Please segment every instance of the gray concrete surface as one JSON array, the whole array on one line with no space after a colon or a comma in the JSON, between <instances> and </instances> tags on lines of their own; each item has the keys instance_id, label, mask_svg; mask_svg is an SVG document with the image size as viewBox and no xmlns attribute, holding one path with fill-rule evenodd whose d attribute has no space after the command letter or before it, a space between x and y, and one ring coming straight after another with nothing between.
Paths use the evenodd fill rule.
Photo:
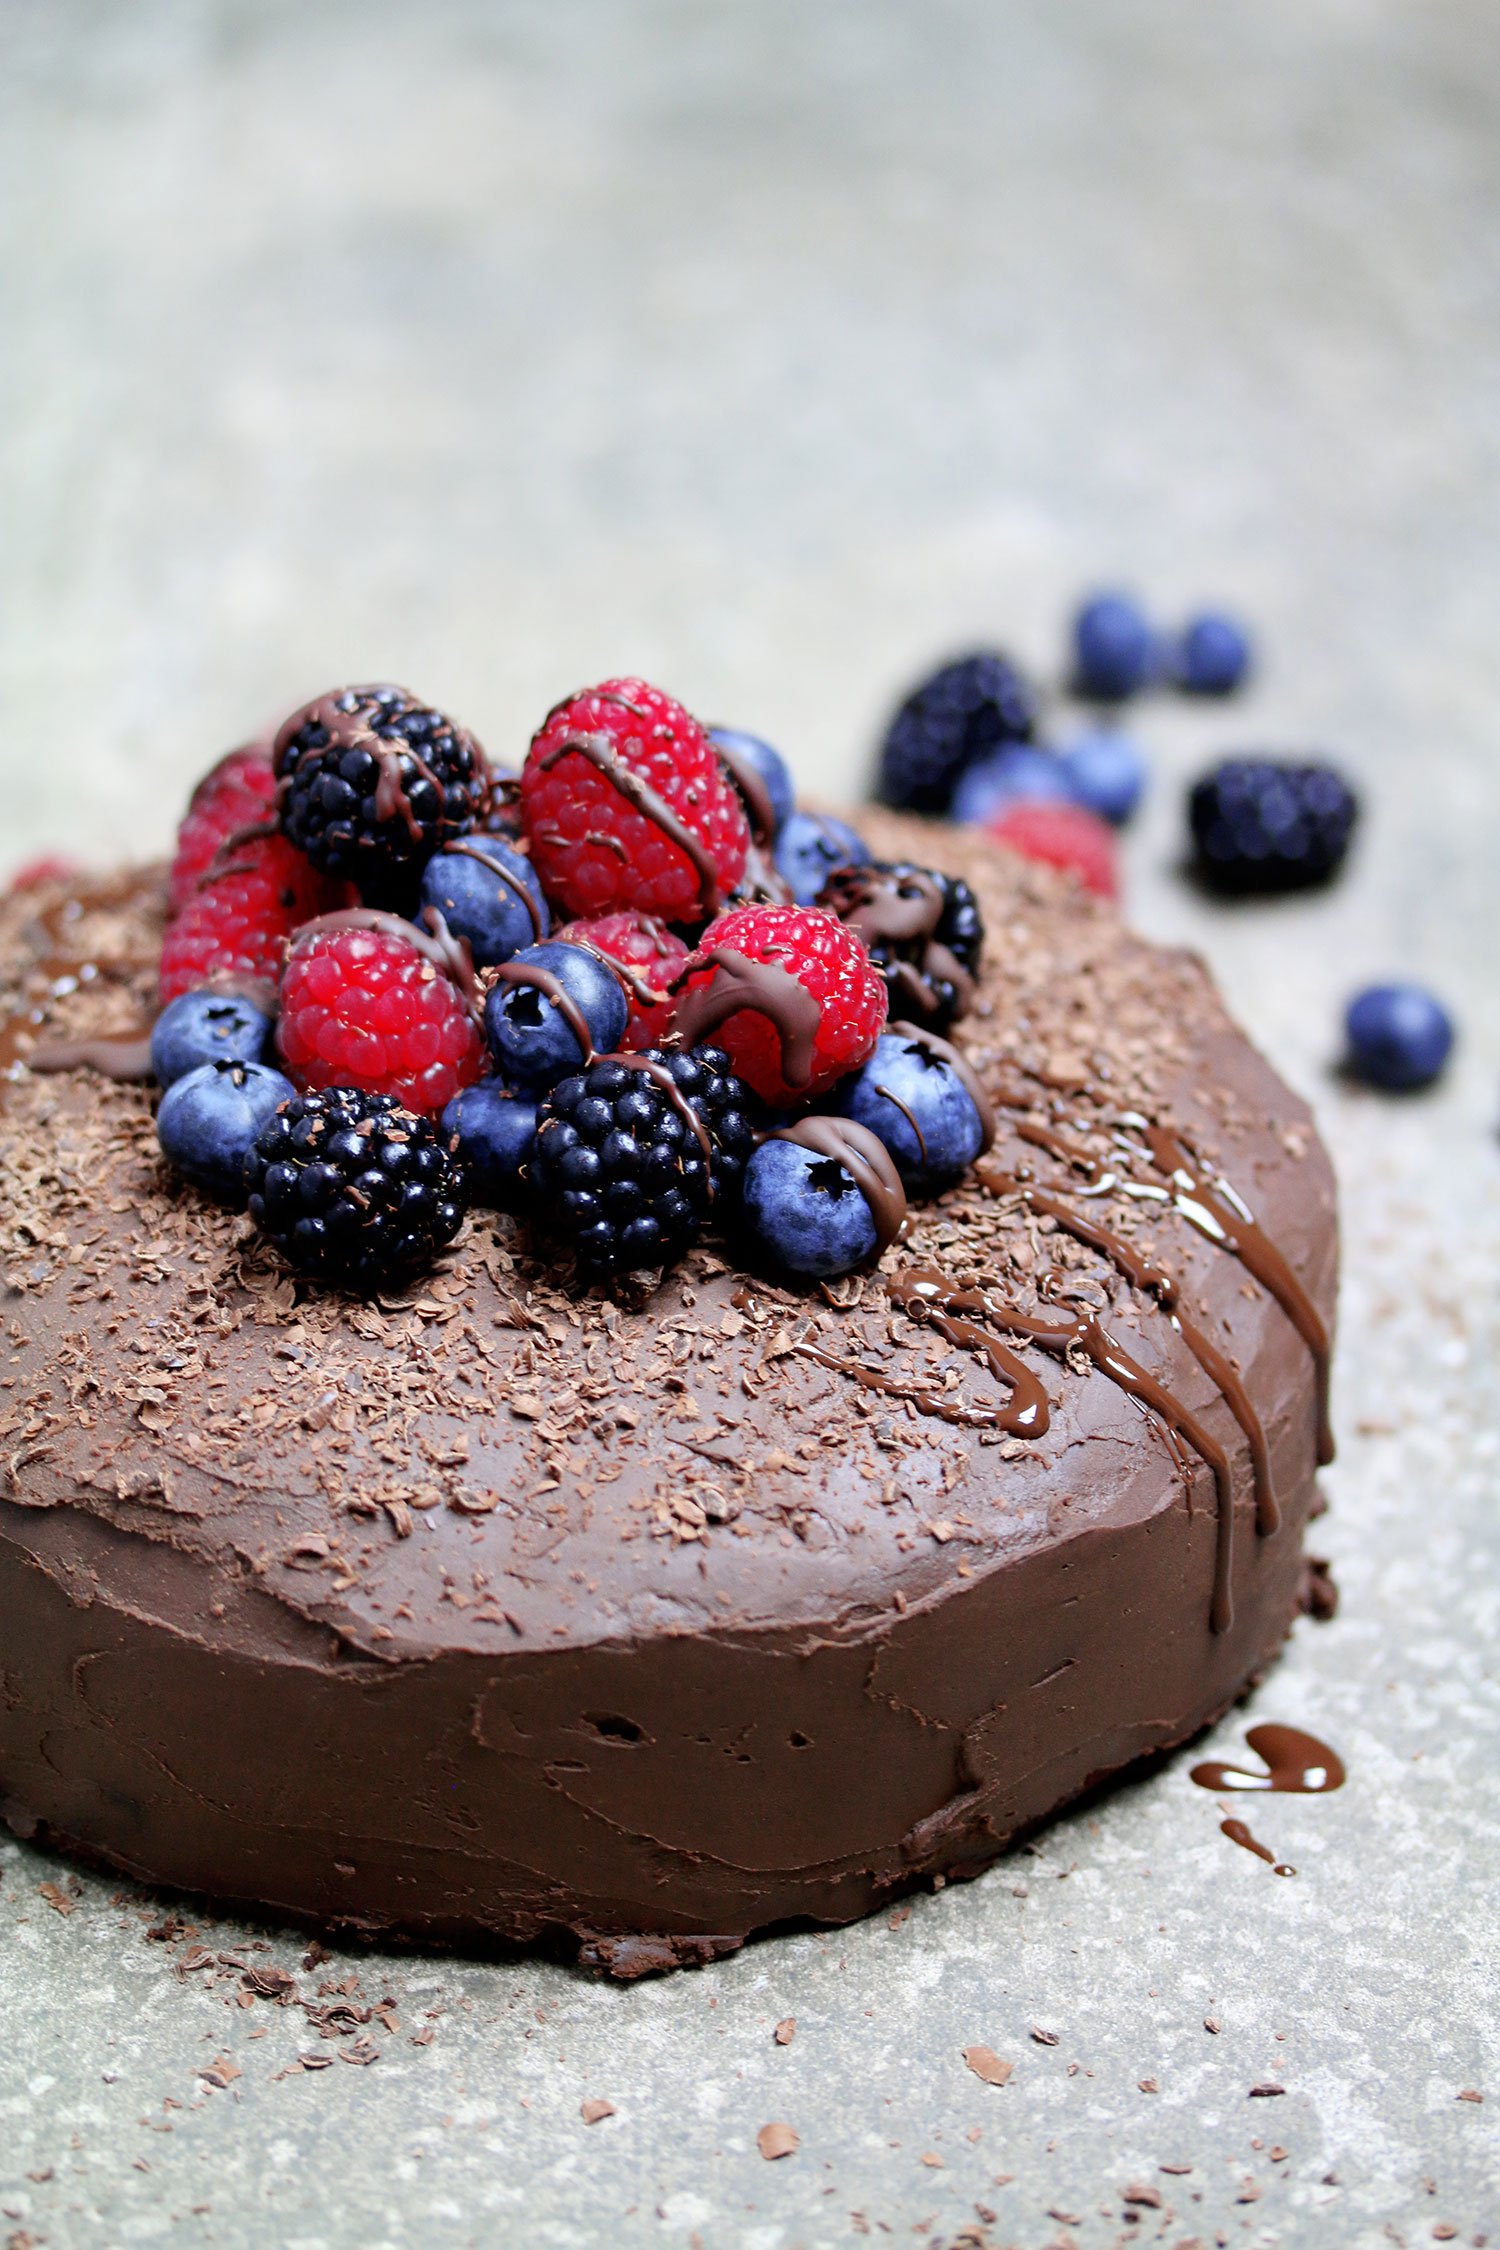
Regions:
<instances>
[{"instance_id":1,"label":"gray concrete surface","mask_svg":"<svg viewBox=\"0 0 1500 2250\"><path fill-rule=\"evenodd\" d=\"M0 859L61 843L94 857L159 847L194 772L277 708L349 674L405 675L513 752L556 692L617 667L653 673L702 710L773 732L824 792L853 793L887 699L932 654L980 634L1054 670L1062 613L1079 583L1125 574L1169 612L1204 594L1242 604L1265 634L1263 680L1239 709L1142 708L1158 788L1129 852L1132 911L1148 929L1204 947L1245 1020L1317 1105L1344 1179L1348 1259L1327 1540L1345 1600L1333 1626L1304 1629L1248 1712L1325 1733L1351 1769L1340 1796L1257 1804L1253 1825L1300 1872L1289 1882L1226 1843L1185 1758L1062 1823L981 1880L843 1934L778 1939L713 1970L619 1993L550 1965L349 1954L304 1973L301 1938L168 1908L9 1842L0 1847L0 2243L298 2246L636 2242L790 2250L877 2236L925 2243L1369 2244L1500 2240L1495 1901L1500 1872L1496 1359L1500 1017L1494 990L1500 580L1500 43L1482 0L1198 0L689 5L686 0L427 0L426 6L9 0L0 16ZM1177 880L1181 780L1213 749L1248 739L1333 746L1367 785L1371 816L1349 879L1323 902L1214 912ZM1389 969L1431 977L1460 1013L1464 1046L1442 1090L1399 1106L1348 1092L1330 1073L1344 992ZM356 1974L377 2060L284 2075L300 2053L348 2050L194 1953L291 1967L304 1993ZM1016 2066L1003 2090L969 2074L959 2051L983 2041ZM797 2154L767 2163L754 2136L777 2118L801 2135Z\"/></svg>"}]
</instances>

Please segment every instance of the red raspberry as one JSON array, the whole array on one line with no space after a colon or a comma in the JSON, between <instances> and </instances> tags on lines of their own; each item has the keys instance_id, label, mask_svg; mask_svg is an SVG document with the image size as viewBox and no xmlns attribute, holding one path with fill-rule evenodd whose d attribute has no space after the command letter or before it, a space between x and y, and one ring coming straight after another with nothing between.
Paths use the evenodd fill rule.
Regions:
<instances>
[{"instance_id":1,"label":"red raspberry","mask_svg":"<svg viewBox=\"0 0 1500 2250\"><path fill-rule=\"evenodd\" d=\"M675 700L639 679L621 677L579 693L554 708L532 742L521 780L522 815L531 853L545 890L573 916L594 917L633 907L671 921L701 922L733 891L744 870L750 836L743 805L702 726Z\"/></svg>"},{"instance_id":2,"label":"red raspberry","mask_svg":"<svg viewBox=\"0 0 1500 2250\"><path fill-rule=\"evenodd\" d=\"M688 946L655 917L631 910L611 915L575 921L554 931L555 938L590 947L630 972L626 993L630 1008L629 1022L621 1046L623 1051L641 1051L660 1044L670 1030L674 1004L666 990L690 958ZM656 1004L647 1003L642 986L661 996Z\"/></svg>"},{"instance_id":3,"label":"red raspberry","mask_svg":"<svg viewBox=\"0 0 1500 2250\"><path fill-rule=\"evenodd\" d=\"M689 1045L711 1042L728 1053L733 1071L774 1107L807 1102L868 1058L887 1018L887 988L861 940L833 915L815 907L747 906L720 915L703 934L696 959L721 948L781 972L814 1001L812 1010L791 993L772 1017L778 980L764 982L765 1010L753 1000L721 1020L693 995L718 987L720 979L740 980L732 964L716 963L691 976L682 997L677 1027Z\"/></svg>"},{"instance_id":4,"label":"red raspberry","mask_svg":"<svg viewBox=\"0 0 1500 2250\"><path fill-rule=\"evenodd\" d=\"M985 826L985 833L1022 857L1075 873L1090 892L1112 900L1118 896L1118 875L1114 832L1102 818L1085 808L1062 802L1025 801L1016 803Z\"/></svg>"},{"instance_id":5,"label":"red raspberry","mask_svg":"<svg viewBox=\"0 0 1500 2250\"><path fill-rule=\"evenodd\" d=\"M55 882L70 882L82 873L79 863L61 855L46 855L23 863L9 878L7 888L10 893L24 893L39 889Z\"/></svg>"},{"instance_id":6,"label":"red raspberry","mask_svg":"<svg viewBox=\"0 0 1500 2250\"><path fill-rule=\"evenodd\" d=\"M282 984L276 1047L298 1088L320 1090L335 1086L391 1095L418 1113L435 1113L482 1074L483 1042L456 986L414 937L409 942L396 926L313 931L292 943Z\"/></svg>"},{"instance_id":7,"label":"red raspberry","mask_svg":"<svg viewBox=\"0 0 1500 2250\"><path fill-rule=\"evenodd\" d=\"M266 749L253 743L228 753L197 785L179 830L169 881L169 908L175 914L190 904L198 892L200 880L225 845L238 831L263 824L273 830L276 825L276 781Z\"/></svg>"}]
</instances>

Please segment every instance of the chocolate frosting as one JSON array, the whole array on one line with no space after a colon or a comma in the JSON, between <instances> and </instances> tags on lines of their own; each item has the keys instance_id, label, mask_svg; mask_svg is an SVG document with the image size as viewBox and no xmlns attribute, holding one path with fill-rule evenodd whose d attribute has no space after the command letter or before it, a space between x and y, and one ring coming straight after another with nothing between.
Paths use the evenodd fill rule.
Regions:
<instances>
[{"instance_id":1,"label":"chocolate frosting","mask_svg":"<svg viewBox=\"0 0 1500 2250\"><path fill-rule=\"evenodd\" d=\"M917 1211L881 1273L806 1294L746 1280L706 1242L639 1308L573 1292L512 1219L480 1211L445 1265L381 1308L301 1289L243 1224L169 1178L141 1088L26 1071L28 1045L117 1034L149 1004L161 918L156 882L0 901L0 1253L11 1353L0 1411L0 1803L13 1826L154 1880L364 1929L565 1944L614 1975L715 1956L770 1923L847 1921L936 1876L969 1874L1071 1797L1190 1736L1228 1707L1273 1657L1297 1610L1319 1439L1317 1367L1284 1285L1213 1182L1229 1182L1325 1327L1332 1317L1336 1240L1331 1174L1306 1112L1230 1024L1197 962L1143 945L1060 880L970 842L872 814L871 843L889 857L934 857L975 883L989 926L1007 933L977 992L964 1049L990 1093L1024 1092L1029 1109L1003 1112L994 1168L1092 1217L1156 1272L1236 1370L1263 1429L1281 1524L1257 1538L1256 1472L1247 1432L1159 1294L1044 1210L970 1180ZM1127 1113L1175 1134L1224 1241L1205 1231ZM1227 1466L1233 1620L1214 1632L1224 1482L1200 1436ZM1014 1129L1027 1120L1079 1149L1074 1165ZM923 1271L987 1305L921 1297ZM1037 1324L998 1325L991 1304Z\"/></svg>"}]
</instances>

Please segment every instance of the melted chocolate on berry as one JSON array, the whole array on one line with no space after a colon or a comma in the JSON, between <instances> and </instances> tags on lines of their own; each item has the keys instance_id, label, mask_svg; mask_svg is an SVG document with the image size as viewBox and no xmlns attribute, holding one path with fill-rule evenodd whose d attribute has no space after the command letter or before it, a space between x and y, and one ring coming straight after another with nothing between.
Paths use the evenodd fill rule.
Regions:
<instances>
[{"instance_id":1,"label":"melted chocolate on berry","mask_svg":"<svg viewBox=\"0 0 1500 2250\"><path fill-rule=\"evenodd\" d=\"M982 1136L979 1153L986 1154L993 1144L997 1128L997 1118L989 1094L965 1055L938 1034L899 1018L885 1026L888 1033L902 1037L934 1054L947 1064L969 1095L980 1118Z\"/></svg>"},{"instance_id":2,"label":"melted chocolate on berry","mask_svg":"<svg viewBox=\"0 0 1500 2250\"><path fill-rule=\"evenodd\" d=\"M742 1009L762 1014L772 1023L780 1042L782 1075L788 1088L798 1092L812 1080L816 1034L821 1019L818 1001L797 978L774 962L751 958L729 947L717 946L694 956L672 985L678 996L671 1030L686 1048L695 1046ZM700 985L690 985L688 980L710 965L719 972Z\"/></svg>"},{"instance_id":3,"label":"melted chocolate on berry","mask_svg":"<svg viewBox=\"0 0 1500 2250\"><path fill-rule=\"evenodd\" d=\"M541 915L530 887L497 857L485 848L483 838L467 835L449 839L441 848L443 853L469 857L495 875L522 903L531 922L534 941L539 941L543 935Z\"/></svg>"},{"instance_id":4,"label":"melted chocolate on berry","mask_svg":"<svg viewBox=\"0 0 1500 2250\"><path fill-rule=\"evenodd\" d=\"M744 807L754 845L768 850L774 838L776 824L774 806L764 778L753 764L741 754L710 736L710 743L718 760L738 794Z\"/></svg>"},{"instance_id":5,"label":"melted chocolate on berry","mask_svg":"<svg viewBox=\"0 0 1500 2250\"><path fill-rule=\"evenodd\" d=\"M888 1151L875 1134L852 1120L812 1114L768 1136L797 1144L833 1161L847 1171L866 1201L876 1228L876 1259L897 1239L908 1214L905 1190Z\"/></svg>"},{"instance_id":6,"label":"melted chocolate on berry","mask_svg":"<svg viewBox=\"0 0 1500 2250\"><path fill-rule=\"evenodd\" d=\"M943 884L928 870L905 866L890 868L868 865L843 867L832 872L819 895L819 904L828 908L863 940L884 975L921 1014L941 1019L945 1007L938 983L951 987L954 998L947 1011L950 1016L967 1013L975 991L975 978L952 950L935 936L949 904Z\"/></svg>"},{"instance_id":7,"label":"melted chocolate on berry","mask_svg":"<svg viewBox=\"0 0 1500 2250\"><path fill-rule=\"evenodd\" d=\"M580 755L603 775L626 801L690 859L698 878L700 907L706 917L715 913L723 902L716 864L702 839L680 819L656 790L621 758L610 738L602 733L576 734L541 754L538 763L542 771L549 771L567 755ZM635 712L637 708L620 696L600 697ZM605 843L625 856L618 839L600 837L591 840Z\"/></svg>"},{"instance_id":8,"label":"melted chocolate on berry","mask_svg":"<svg viewBox=\"0 0 1500 2250\"><path fill-rule=\"evenodd\" d=\"M580 1047L582 1058L579 1068L586 1068L598 1059L589 1025L580 1008L556 974L544 964L516 959L501 964L491 972L491 984L536 990L552 1003L567 1025Z\"/></svg>"},{"instance_id":9,"label":"melted chocolate on berry","mask_svg":"<svg viewBox=\"0 0 1500 2250\"><path fill-rule=\"evenodd\" d=\"M447 787L415 746L403 737L386 737L370 726L368 713L382 708L371 700L357 700L351 711L339 707L349 693L368 699L369 691L340 689L320 696L291 714L277 731L272 750L272 763L283 793L290 779L284 761L297 735L307 726L318 726L329 738L318 752L364 749L376 762L378 773L374 811L379 822L402 819L413 842L420 846L427 840L408 796L403 758L435 789L440 807L446 803ZM457 748L468 748L484 797L488 795L488 762L482 747L467 730L445 716L445 724ZM420 700L401 689L407 703L415 705Z\"/></svg>"}]
</instances>

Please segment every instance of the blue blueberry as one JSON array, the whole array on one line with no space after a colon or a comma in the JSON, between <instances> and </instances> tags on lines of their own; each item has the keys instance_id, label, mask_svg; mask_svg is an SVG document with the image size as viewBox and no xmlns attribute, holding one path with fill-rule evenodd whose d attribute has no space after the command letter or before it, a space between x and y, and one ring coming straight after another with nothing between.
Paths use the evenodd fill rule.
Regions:
<instances>
[{"instance_id":1,"label":"blue blueberry","mask_svg":"<svg viewBox=\"0 0 1500 2250\"><path fill-rule=\"evenodd\" d=\"M584 1068L589 1059L566 1015L546 988L555 979L584 1021L594 1053L603 1055L617 1050L628 1023L628 1004L621 981L592 953L559 939L524 948L505 965L505 979L494 986L485 1005L486 1030L498 1071L507 1084L534 1096L545 1092L565 1076ZM536 984L513 980L518 971L538 970L543 980Z\"/></svg>"},{"instance_id":2,"label":"blue blueberry","mask_svg":"<svg viewBox=\"0 0 1500 2250\"><path fill-rule=\"evenodd\" d=\"M186 992L168 1004L156 1021L151 1038L151 1061L157 1079L164 1088L201 1066L214 1061L261 1062L267 1053L273 1027L271 1018L246 997L208 990Z\"/></svg>"},{"instance_id":3,"label":"blue blueberry","mask_svg":"<svg viewBox=\"0 0 1500 2250\"><path fill-rule=\"evenodd\" d=\"M933 1047L895 1031L882 1034L869 1061L839 1084L835 1104L838 1113L869 1129L888 1149L910 1197L934 1195L957 1183L981 1152L985 1142L984 1124L972 1097L951 1065Z\"/></svg>"},{"instance_id":4,"label":"blue blueberry","mask_svg":"<svg viewBox=\"0 0 1500 2250\"><path fill-rule=\"evenodd\" d=\"M1132 738L1111 729L1079 735L1061 751L1059 760L1075 800L1114 825L1124 826L1134 814L1146 786L1147 770L1142 753Z\"/></svg>"},{"instance_id":5,"label":"blue blueberry","mask_svg":"<svg viewBox=\"0 0 1500 2250\"><path fill-rule=\"evenodd\" d=\"M1426 1086L1440 1075L1449 1057L1455 1037L1452 1021L1439 1000L1418 986L1395 984L1367 988L1350 1003L1346 1013L1349 1071L1385 1091L1410 1091Z\"/></svg>"},{"instance_id":6,"label":"blue blueberry","mask_svg":"<svg viewBox=\"0 0 1500 2250\"><path fill-rule=\"evenodd\" d=\"M220 1061L203 1064L175 1081L164 1094L157 1115L158 1140L166 1158L188 1181L227 1203L238 1206L246 1200L245 1161L260 1134L283 1102L293 1099L295 1088L281 1073L263 1064Z\"/></svg>"},{"instance_id":7,"label":"blue blueberry","mask_svg":"<svg viewBox=\"0 0 1500 2250\"><path fill-rule=\"evenodd\" d=\"M868 1203L850 1173L834 1159L790 1141L769 1139L756 1150L745 1169L742 1191L742 1217L750 1245L769 1265L808 1278L835 1278L863 1265L876 1253L879 1237Z\"/></svg>"},{"instance_id":8,"label":"blue blueberry","mask_svg":"<svg viewBox=\"0 0 1500 2250\"><path fill-rule=\"evenodd\" d=\"M872 856L867 845L846 823L829 816L794 809L784 823L773 852L776 866L798 905L813 905L833 869L844 864L867 864Z\"/></svg>"},{"instance_id":9,"label":"blue blueberry","mask_svg":"<svg viewBox=\"0 0 1500 2250\"><path fill-rule=\"evenodd\" d=\"M1072 799L1073 791L1061 761L1051 752L1033 745L1015 744L1002 747L966 770L957 783L952 800L950 817L960 824L981 824L998 816L1012 804L1021 801L1059 801Z\"/></svg>"},{"instance_id":10,"label":"blue blueberry","mask_svg":"<svg viewBox=\"0 0 1500 2250\"><path fill-rule=\"evenodd\" d=\"M521 1171L535 1143L538 1106L491 1077L465 1089L445 1107L440 1121L445 1134L456 1135L472 1199L502 1209L517 1210L522 1197Z\"/></svg>"},{"instance_id":11,"label":"blue blueberry","mask_svg":"<svg viewBox=\"0 0 1500 2250\"><path fill-rule=\"evenodd\" d=\"M780 752L760 737L734 728L712 727L708 729L710 740L736 762L749 768L757 776L769 800L772 813L772 837L778 836L795 806L795 791L790 769Z\"/></svg>"},{"instance_id":12,"label":"blue blueberry","mask_svg":"<svg viewBox=\"0 0 1500 2250\"><path fill-rule=\"evenodd\" d=\"M1239 687L1249 671L1252 659L1252 646L1247 632L1233 617L1206 611L1191 618L1182 633L1173 661L1174 678L1185 692L1202 695L1227 695Z\"/></svg>"},{"instance_id":13,"label":"blue blueberry","mask_svg":"<svg viewBox=\"0 0 1500 2250\"><path fill-rule=\"evenodd\" d=\"M1133 695L1148 683L1158 668L1158 648L1153 628L1136 602L1125 594L1111 593L1093 597L1079 608L1073 627L1075 685L1084 696L1115 702Z\"/></svg>"},{"instance_id":14,"label":"blue blueberry","mask_svg":"<svg viewBox=\"0 0 1500 2250\"><path fill-rule=\"evenodd\" d=\"M491 966L509 959L523 948L544 940L551 926L549 910L532 862L497 835L472 838L473 849L448 848L428 860L421 879L421 904L439 909L451 931L469 942L477 966Z\"/></svg>"}]
</instances>

